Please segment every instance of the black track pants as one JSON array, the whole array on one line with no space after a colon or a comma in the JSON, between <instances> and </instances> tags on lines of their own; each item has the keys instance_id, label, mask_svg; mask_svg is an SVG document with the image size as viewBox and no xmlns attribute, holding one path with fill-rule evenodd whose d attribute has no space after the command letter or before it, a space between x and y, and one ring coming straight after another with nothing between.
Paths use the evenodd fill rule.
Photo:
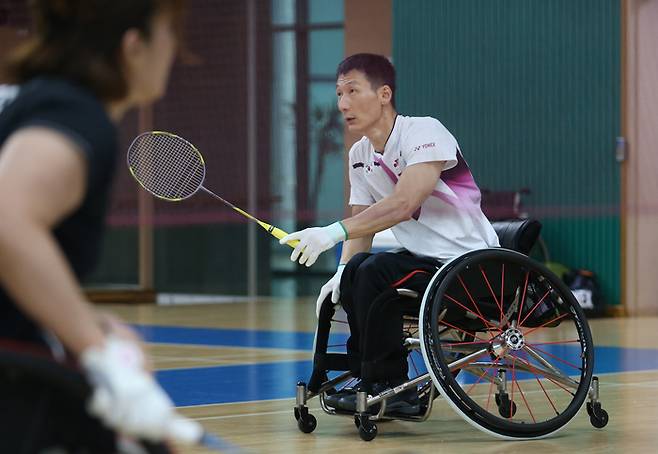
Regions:
<instances>
[{"instance_id":1,"label":"black track pants","mask_svg":"<svg viewBox=\"0 0 658 454\"><path fill-rule=\"evenodd\" d=\"M408 253L385 252L376 254L360 253L354 256L345 267L340 284L341 296L341 303L347 314L350 331L347 347L349 365L352 372L367 382L401 379L407 377L408 368L406 351L403 347L403 314L407 313L418 314L419 301L397 296L396 288L407 288L423 293L429 281L440 265L435 259L416 257Z\"/></svg>"}]
</instances>

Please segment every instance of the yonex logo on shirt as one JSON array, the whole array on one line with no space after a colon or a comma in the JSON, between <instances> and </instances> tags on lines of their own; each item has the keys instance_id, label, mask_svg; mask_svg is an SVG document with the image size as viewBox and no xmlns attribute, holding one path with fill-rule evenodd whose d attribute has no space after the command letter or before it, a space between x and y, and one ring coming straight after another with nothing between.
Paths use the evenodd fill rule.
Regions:
<instances>
[{"instance_id":1,"label":"yonex logo on shirt","mask_svg":"<svg viewBox=\"0 0 658 454\"><path fill-rule=\"evenodd\" d=\"M414 148L414 151L418 151L422 149L425 149L435 147L435 142L430 142L432 143L428 143L420 145Z\"/></svg>"}]
</instances>

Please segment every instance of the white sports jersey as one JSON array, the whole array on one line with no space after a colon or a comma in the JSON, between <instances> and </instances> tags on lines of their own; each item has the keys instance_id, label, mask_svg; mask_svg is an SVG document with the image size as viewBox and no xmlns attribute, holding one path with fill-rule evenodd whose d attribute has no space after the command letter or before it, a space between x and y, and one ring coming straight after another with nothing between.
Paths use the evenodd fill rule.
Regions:
<instances>
[{"instance_id":1,"label":"white sports jersey","mask_svg":"<svg viewBox=\"0 0 658 454\"><path fill-rule=\"evenodd\" d=\"M351 189L349 205L371 205L393 193L395 184L406 167L423 162L446 161L445 167L433 192L422 204L410 220L401 223L390 228L401 245L414 254L434 257L444 261L472 250L497 246L499 242L496 233L480 207L481 194L452 134L436 119L429 117L409 117L398 114L383 153L377 153L366 136L354 144L349 153L349 173Z\"/></svg>"}]
</instances>

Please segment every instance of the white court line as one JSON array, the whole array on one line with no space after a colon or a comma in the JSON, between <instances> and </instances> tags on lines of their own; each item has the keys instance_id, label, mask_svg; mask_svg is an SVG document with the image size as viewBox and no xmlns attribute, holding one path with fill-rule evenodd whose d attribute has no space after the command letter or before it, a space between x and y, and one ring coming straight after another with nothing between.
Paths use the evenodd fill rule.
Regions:
<instances>
[{"instance_id":1,"label":"white court line","mask_svg":"<svg viewBox=\"0 0 658 454\"><path fill-rule=\"evenodd\" d=\"M189 370L213 368L235 367L242 366L254 366L266 364L281 364L303 362L309 362L313 359L303 359L289 358L279 359L273 358L268 360L254 359L251 361L243 361L238 363L218 364L212 364L192 366L168 367L159 367L154 370L159 371L184 370Z\"/></svg>"},{"instance_id":2,"label":"white court line","mask_svg":"<svg viewBox=\"0 0 658 454\"><path fill-rule=\"evenodd\" d=\"M191 418L198 421L232 419L235 418L261 416L290 413L293 407L284 410L261 412L243 413L230 415L198 417ZM657 380L629 383L610 383L600 382L600 386L611 387L629 388L634 387L650 387L648 388L658 387L658 381ZM262 400L254 401L199 405L194 406L178 407L176 408L196 408L216 406L247 404L282 401L289 401L294 402L294 398L286 398L282 399ZM309 407L309 410L318 411L322 411L321 407ZM539 390L525 392L526 394L542 393ZM479 396L472 396L477 398ZM658 370L653 371L658 372Z\"/></svg>"},{"instance_id":3,"label":"white court line","mask_svg":"<svg viewBox=\"0 0 658 454\"><path fill-rule=\"evenodd\" d=\"M246 404L255 404L268 402L272 402L289 401L294 402L296 398L292 397L285 398L273 399L261 400L257 400L234 402L214 403L197 405L179 406L175 407L178 409L187 409L200 408L220 406L237 405Z\"/></svg>"},{"instance_id":4,"label":"white court line","mask_svg":"<svg viewBox=\"0 0 658 454\"><path fill-rule=\"evenodd\" d=\"M191 418L197 421L216 420L247 417L260 416L279 414L292 413L292 408L289 409L276 411L263 412L245 413L236 415L232 415L214 416L209 417ZM309 410L318 411L322 411L321 407L309 407Z\"/></svg>"},{"instance_id":5,"label":"white court line","mask_svg":"<svg viewBox=\"0 0 658 454\"><path fill-rule=\"evenodd\" d=\"M154 360L167 361L173 361L190 362L199 361L203 362L212 361L223 361L229 359L245 359L245 354L232 354L230 355L216 355L205 357L186 356L184 357L159 355L151 355L150 358ZM261 358L268 359L278 355L295 355L291 352L284 352L280 353L274 352L262 352L262 353L250 355L248 357L251 361ZM235 364L246 364L248 363L241 362Z\"/></svg>"},{"instance_id":6,"label":"white court line","mask_svg":"<svg viewBox=\"0 0 658 454\"><path fill-rule=\"evenodd\" d=\"M203 348L216 349L255 350L271 351L294 352L300 352L313 353L313 349L289 349L276 347L248 346L238 346L210 344L190 344L167 342L151 342L149 341L145 344L150 347L156 346L172 347L195 348L199 347Z\"/></svg>"}]
</instances>

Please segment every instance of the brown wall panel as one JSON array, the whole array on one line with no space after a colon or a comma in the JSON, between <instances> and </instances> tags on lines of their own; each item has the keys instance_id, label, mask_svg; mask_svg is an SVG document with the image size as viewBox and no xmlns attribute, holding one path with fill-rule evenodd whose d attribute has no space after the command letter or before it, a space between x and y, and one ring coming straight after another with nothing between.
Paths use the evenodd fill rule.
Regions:
<instances>
[{"instance_id":1,"label":"brown wall panel","mask_svg":"<svg viewBox=\"0 0 658 454\"><path fill-rule=\"evenodd\" d=\"M658 281L655 276L658 265L658 173L658 92L658 51L656 45L658 41L658 0L626 0L625 5L624 23L626 40L624 66L625 74L623 127L628 143L628 156L625 166L625 203L626 207L625 254L625 288L624 297L628 313L632 315L647 314L658 314Z\"/></svg>"},{"instance_id":2,"label":"brown wall panel","mask_svg":"<svg viewBox=\"0 0 658 454\"><path fill-rule=\"evenodd\" d=\"M392 57L392 0L345 0L344 6L345 16L344 34L345 44L345 56L364 52L380 54ZM362 137L345 131L344 142L346 150L345 161L345 192L346 207L349 196L349 185L347 165L347 152L353 143Z\"/></svg>"}]
</instances>

